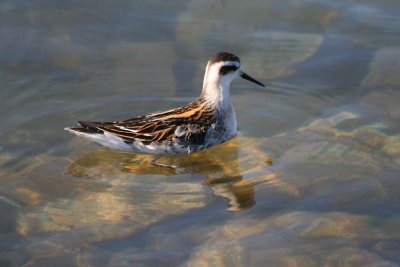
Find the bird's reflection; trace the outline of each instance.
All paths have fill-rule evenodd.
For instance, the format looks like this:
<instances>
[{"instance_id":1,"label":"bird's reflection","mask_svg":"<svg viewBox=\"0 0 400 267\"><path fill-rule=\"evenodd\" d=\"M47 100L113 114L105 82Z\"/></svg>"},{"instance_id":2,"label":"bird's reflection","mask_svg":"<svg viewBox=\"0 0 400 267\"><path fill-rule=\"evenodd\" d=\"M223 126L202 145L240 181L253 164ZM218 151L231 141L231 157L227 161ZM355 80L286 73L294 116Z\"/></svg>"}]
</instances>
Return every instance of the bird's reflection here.
<instances>
[{"instance_id":1,"label":"bird's reflection","mask_svg":"<svg viewBox=\"0 0 400 267\"><path fill-rule=\"evenodd\" d=\"M205 176L203 183L211 188L215 195L222 197L227 200L228 211L241 211L250 208L255 204L254 195L254 188L255 184L267 182L276 179L277 174L268 171L268 167L273 164L271 158L267 153L260 152L256 147L243 144L243 139L238 146L238 138L228 142L218 146L195 153L187 155L175 155L156 157L152 155L121 152L117 152L105 149L100 149L85 155L67 166L67 173L74 176L82 176L95 177L105 172L116 171L138 175L163 175L167 176L178 175L188 175L199 174Z\"/></svg>"}]
</instances>

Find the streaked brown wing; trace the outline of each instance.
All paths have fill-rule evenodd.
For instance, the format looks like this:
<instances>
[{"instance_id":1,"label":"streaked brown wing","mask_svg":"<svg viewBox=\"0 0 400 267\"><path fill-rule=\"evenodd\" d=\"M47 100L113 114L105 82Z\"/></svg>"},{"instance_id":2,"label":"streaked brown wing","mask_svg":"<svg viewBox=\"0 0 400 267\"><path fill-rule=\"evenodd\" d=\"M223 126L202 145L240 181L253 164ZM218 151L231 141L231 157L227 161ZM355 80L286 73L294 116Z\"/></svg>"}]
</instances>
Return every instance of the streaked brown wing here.
<instances>
[{"instance_id":1,"label":"streaked brown wing","mask_svg":"<svg viewBox=\"0 0 400 267\"><path fill-rule=\"evenodd\" d=\"M128 142L139 141L146 143L155 142L159 142L165 140L172 140L175 129L172 125L163 124L160 122L153 122L149 121L145 122L142 121L136 125L127 125L121 122L117 123L104 124L97 127L102 130L113 134L122 138Z\"/></svg>"},{"instance_id":2,"label":"streaked brown wing","mask_svg":"<svg viewBox=\"0 0 400 267\"><path fill-rule=\"evenodd\" d=\"M214 111L206 107L205 103L199 99L186 106L173 110L136 117L128 120L108 123L93 123L97 129L108 132L123 138L127 142L140 141L146 144L154 142L172 141L175 137L183 142L198 143L203 142L208 129L215 121Z\"/></svg>"}]
</instances>

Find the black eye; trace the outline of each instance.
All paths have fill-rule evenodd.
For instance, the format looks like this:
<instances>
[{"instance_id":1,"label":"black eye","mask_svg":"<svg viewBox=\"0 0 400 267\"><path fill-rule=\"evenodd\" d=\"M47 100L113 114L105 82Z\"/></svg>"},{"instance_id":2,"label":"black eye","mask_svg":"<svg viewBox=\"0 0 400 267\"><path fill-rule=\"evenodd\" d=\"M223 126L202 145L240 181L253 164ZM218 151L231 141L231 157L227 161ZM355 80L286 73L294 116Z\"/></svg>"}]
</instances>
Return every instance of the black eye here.
<instances>
[{"instance_id":1,"label":"black eye","mask_svg":"<svg viewBox=\"0 0 400 267\"><path fill-rule=\"evenodd\" d=\"M235 71L239 68L233 65L228 65L230 66L222 66L219 71L220 76L221 75L224 75L230 72Z\"/></svg>"}]
</instances>

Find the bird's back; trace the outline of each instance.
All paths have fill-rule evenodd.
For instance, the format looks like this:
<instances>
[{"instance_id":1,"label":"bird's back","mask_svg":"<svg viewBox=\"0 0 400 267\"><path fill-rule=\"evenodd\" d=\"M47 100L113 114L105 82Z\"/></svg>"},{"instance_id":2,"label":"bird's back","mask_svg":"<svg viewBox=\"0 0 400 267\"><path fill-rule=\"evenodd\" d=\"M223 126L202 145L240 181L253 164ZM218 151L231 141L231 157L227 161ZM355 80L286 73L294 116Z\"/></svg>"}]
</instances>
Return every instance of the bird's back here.
<instances>
[{"instance_id":1,"label":"bird's back","mask_svg":"<svg viewBox=\"0 0 400 267\"><path fill-rule=\"evenodd\" d=\"M220 143L225 140L219 140L217 132L221 130L222 122L218 115L218 111L211 108L201 97L185 106L176 109L144 115L121 121L109 122L78 122L81 127L71 128L67 129L79 135L88 137L108 147L126 150L132 150L137 152L160 153L172 153L193 152L215 144Z\"/></svg>"}]
</instances>

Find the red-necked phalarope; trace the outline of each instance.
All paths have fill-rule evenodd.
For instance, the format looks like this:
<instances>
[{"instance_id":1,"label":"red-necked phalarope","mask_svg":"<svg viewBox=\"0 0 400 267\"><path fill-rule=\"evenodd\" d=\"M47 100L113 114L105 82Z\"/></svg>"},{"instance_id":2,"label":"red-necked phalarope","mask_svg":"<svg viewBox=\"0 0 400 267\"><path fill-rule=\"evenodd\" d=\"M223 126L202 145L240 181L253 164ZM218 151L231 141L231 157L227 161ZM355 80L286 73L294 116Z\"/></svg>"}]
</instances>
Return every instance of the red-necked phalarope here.
<instances>
[{"instance_id":1,"label":"red-necked phalarope","mask_svg":"<svg viewBox=\"0 0 400 267\"><path fill-rule=\"evenodd\" d=\"M160 154L179 153L190 153L225 142L237 135L237 122L233 106L230 97L230 83L238 77L248 80L261 86L265 85L241 71L240 59L236 55L226 52L219 52L208 61L205 73L202 92L199 98L185 106L176 109L139 116L127 120L111 122L77 122L81 127L64 128L68 131L77 135L86 137L107 147L114 149L144 153Z\"/></svg>"}]
</instances>

